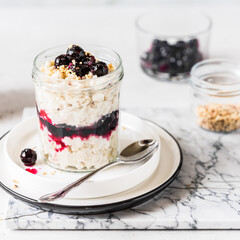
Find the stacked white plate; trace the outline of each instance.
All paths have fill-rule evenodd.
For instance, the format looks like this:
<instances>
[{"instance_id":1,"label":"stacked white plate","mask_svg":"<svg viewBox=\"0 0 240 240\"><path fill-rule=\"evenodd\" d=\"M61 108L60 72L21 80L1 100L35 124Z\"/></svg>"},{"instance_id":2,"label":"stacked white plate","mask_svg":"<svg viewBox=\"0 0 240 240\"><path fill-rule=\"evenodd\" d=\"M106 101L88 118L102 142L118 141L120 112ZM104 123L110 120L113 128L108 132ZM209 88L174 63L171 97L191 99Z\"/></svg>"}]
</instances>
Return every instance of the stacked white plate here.
<instances>
[{"instance_id":1,"label":"stacked white plate","mask_svg":"<svg viewBox=\"0 0 240 240\"><path fill-rule=\"evenodd\" d=\"M91 178L68 194L65 198L52 203L38 203L38 198L43 195L60 189L66 185L87 173L82 173L66 172L55 169L45 164L42 158L39 157L34 167L30 168L24 166L19 157L21 152L25 148L34 148L41 157L40 141L38 135L38 130L37 117L32 117L24 121L19 124L7 134L1 138L0 145L0 184L4 189L17 198L41 208L63 213L92 214L120 210L138 205L150 199L164 189L172 182L179 172L182 164L182 156L180 147L174 138L165 130L155 124L124 112L121 113L120 137L120 150L124 148L129 144L135 141L148 138L157 139L160 143L157 151L148 161L144 161L137 164L129 165L120 165L104 170ZM30 173L35 172L36 174Z\"/></svg>"}]
</instances>

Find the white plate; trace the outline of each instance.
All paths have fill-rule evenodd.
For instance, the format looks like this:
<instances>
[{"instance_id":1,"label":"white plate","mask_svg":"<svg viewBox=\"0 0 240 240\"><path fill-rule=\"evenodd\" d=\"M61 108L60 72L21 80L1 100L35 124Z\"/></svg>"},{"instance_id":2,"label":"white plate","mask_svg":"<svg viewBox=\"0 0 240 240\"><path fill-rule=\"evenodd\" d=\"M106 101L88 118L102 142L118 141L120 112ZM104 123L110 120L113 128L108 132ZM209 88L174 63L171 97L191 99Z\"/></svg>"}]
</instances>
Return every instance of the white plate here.
<instances>
[{"instance_id":1,"label":"white plate","mask_svg":"<svg viewBox=\"0 0 240 240\"><path fill-rule=\"evenodd\" d=\"M19 182L19 188L22 187L29 189L33 194L34 198L38 198L45 194L59 190L70 183L85 175L86 173L65 172L60 170L55 169L45 164L41 155L41 146L38 134L38 121L37 117L32 117L20 123L13 129L9 133L5 142L5 151L7 167L10 174L11 178ZM154 132L144 120L126 113L121 113L120 140L120 149L122 149L130 143L142 139L151 138L159 141L159 147L157 151L150 160L136 164L128 165L120 165L104 170L91 178L83 184L69 193L66 197L74 199L79 198L96 198L116 194L127 190L141 183L150 177L156 169L158 165L161 145L159 136ZM21 152L24 148L35 148L38 154L38 159L33 169L38 171L36 175L35 175L25 170L30 168L23 165L19 157Z\"/></svg>"},{"instance_id":2,"label":"white plate","mask_svg":"<svg viewBox=\"0 0 240 240\"><path fill-rule=\"evenodd\" d=\"M18 184L15 183L13 178L9 177L10 172L6 168L6 158L3 152L3 148L5 137L2 137L0 143L0 186L13 196L31 205L37 206L42 209L51 210L55 212L74 214L92 214L103 213L120 210L136 206L149 200L162 191L174 180L180 171L182 164L182 156L181 149L174 137L165 130L153 123L147 122L152 128L161 138L161 152L160 161L155 172L148 180L137 186L126 191L113 195L99 198L85 199L63 199L56 203L43 204L38 202L35 194L27 188L20 186L18 189L13 186Z\"/></svg>"}]
</instances>

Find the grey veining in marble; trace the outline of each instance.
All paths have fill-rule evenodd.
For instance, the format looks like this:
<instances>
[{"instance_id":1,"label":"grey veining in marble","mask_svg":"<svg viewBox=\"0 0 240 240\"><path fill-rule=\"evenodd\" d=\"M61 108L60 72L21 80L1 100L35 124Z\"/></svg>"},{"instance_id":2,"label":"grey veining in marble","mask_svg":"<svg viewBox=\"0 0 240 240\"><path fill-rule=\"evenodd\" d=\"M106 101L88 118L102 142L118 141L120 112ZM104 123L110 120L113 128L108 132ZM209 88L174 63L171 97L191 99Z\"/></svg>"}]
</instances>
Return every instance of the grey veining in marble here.
<instances>
[{"instance_id":1,"label":"grey veining in marble","mask_svg":"<svg viewBox=\"0 0 240 240\"><path fill-rule=\"evenodd\" d=\"M184 160L182 169L176 180L166 189L160 194L148 202L132 209L110 214L104 214L93 216L70 216L41 211L28 206L21 202L10 198L8 209L6 216L6 225L8 228L21 229L240 229L240 149L239 145L240 141L240 131L224 134L214 133L203 130L196 126L189 115L187 109L178 110L174 109L150 109L146 110L138 109L126 109L127 111L138 115L155 122L169 131L178 141L183 151Z\"/></svg>"}]
</instances>

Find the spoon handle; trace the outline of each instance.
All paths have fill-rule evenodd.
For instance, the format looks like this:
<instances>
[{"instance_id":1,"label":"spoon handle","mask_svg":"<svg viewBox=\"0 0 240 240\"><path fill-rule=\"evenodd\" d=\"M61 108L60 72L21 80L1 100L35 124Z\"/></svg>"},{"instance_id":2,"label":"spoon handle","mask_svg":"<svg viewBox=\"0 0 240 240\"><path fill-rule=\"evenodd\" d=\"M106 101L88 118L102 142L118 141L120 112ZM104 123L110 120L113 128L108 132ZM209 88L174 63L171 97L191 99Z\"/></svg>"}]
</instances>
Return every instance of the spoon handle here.
<instances>
[{"instance_id":1,"label":"spoon handle","mask_svg":"<svg viewBox=\"0 0 240 240\"><path fill-rule=\"evenodd\" d=\"M100 171L106 168L120 163L120 161L114 161L109 163L108 163L101 167L87 174L74 182L70 184L58 191L51 193L47 194L43 196L38 199L38 202L43 203L54 201L54 200L63 198L64 197L68 194L68 192L75 188L81 184L86 180L88 179Z\"/></svg>"}]
</instances>

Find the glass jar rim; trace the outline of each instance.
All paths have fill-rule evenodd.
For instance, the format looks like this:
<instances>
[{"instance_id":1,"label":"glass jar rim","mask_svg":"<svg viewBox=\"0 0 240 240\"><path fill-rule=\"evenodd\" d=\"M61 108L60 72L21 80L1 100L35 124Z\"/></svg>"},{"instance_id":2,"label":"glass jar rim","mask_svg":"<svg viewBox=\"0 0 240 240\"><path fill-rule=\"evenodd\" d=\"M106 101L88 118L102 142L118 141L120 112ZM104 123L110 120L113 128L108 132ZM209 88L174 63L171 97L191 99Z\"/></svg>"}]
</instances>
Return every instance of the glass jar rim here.
<instances>
[{"instance_id":1,"label":"glass jar rim","mask_svg":"<svg viewBox=\"0 0 240 240\"><path fill-rule=\"evenodd\" d=\"M116 58L118 63L115 68L114 71L111 72L106 75L94 78L80 80L76 81L75 79L64 79L59 78L50 76L46 73L42 72L40 68L38 67L37 63L40 57L41 57L45 55L46 57L46 53L52 50L56 49L56 50L61 48L66 47L66 50L69 45L62 45L46 49L42 51L34 58L33 65L33 72L37 71L35 72L41 76L64 83L67 80L69 84L70 83L75 83L74 86L84 84L90 81L94 81L97 83L92 86L88 88L84 88L81 90L88 90L93 88L98 87L104 86L110 84L113 80L112 76L113 76L120 70L121 70L119 80L121 80L123 76L122 60L119 54L113 50L99 45L89 44L81 44L81 47L83 47L83 49L88 48L92 48L104 50L110 52L115 55ZM106 81L100 81L106 78L110 78ZM35 80L34 80L34 82L40 82Z\"/></svg>"},{"instance_id":2,"label":"glass jar rim","mask_svg":"<svg viewBox=\"0 0 240 240\"><path fill-rule=\"evenodd\" d=\"M205 29L195 33L179 35L177 34L168 34L170 35L165 34L161 34L156 32L150 31L147 29L141 26L141 25L139 22L142 17L147 15L149 14L156 13L156 11L146 11L137 16L136 21L135 19L135 24L136 28L147 34L154 35L155 37L168 38L179 38L177 39L189 38L191 37L200 35L206 33L211 30L212 26L212 20L209 16L209 15L204 12L200 11L197 11L195 12L203 16L207 19L208 23L208 25Z\"/></svg>"},{"instance_id":3,"label":"glass jar rim","mask_svg":"<svg viewBox=\"0 0 240 240\"><path fill-rule=\"evenodd\" d=\"M213 58L211 59L207 59L199 62L195 64L192 68L190 72L190 82L192 87L205 94L211 95L213 94L216 96L224 96L228 97L235 96L239 96L240 94L240 64L236 63L233 61L229 59L221 58ZM198 73L198 71L208 66L208 67L215 66L224 67L224 64L229 66L233 69L222 71L217 71L214 73L220 75L224 76L224 74L229 74L229 73L234 76L239 76L239 81L233 81L229 78L227 83L218 83L209 81L205 81L204 76L210 76L211 72L207 73ZM213 70L211 74L214 74Z\"/></svg>"}]
</instances>

